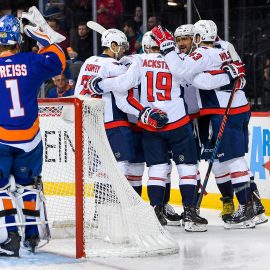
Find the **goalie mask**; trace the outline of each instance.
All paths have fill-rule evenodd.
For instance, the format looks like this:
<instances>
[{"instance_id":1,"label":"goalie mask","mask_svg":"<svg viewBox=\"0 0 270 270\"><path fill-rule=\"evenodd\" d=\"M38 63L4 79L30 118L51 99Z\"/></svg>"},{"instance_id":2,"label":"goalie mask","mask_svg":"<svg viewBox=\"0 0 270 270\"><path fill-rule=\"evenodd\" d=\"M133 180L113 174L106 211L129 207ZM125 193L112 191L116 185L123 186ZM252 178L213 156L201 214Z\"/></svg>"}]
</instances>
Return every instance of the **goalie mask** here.
<instances>
[{"instance_id":1,"label":"goalie mask","mask_svg":"<svg viewBox=\"0 0 270 270\"><path fill-rule=\"evenodd\" d=\"M159 47L155 40L153 39L151 35L151 31L146 32L143 36L142 41L142 48L144 53L148 53L150 48L155 47ZM146 50L147 48L147 52Z\"/></svg>"},{"instance_id":2,"label":"goalie mask","mask_svg":"<svg viewBox=\"0 0 270 270\"><path fill-rule=\"evenodd\" d=\"M122 46L125 50L128 50L129 48L129 43L128 43L126 35L121 31L117 29L113 29L113 28L105 31L102 35L101 40L101 44L103 47L107 47L111 49L111 43L113 42L117 43L118 46ZM116 53L118 52L113 52Z\"/></svg>"},{"instance_id":3,"label":"goalie mask","mask_svg":"<svg viewBox=\"0 0 270 270\"><path fill-rule=\"evenodd\" d=\"M180 37L184 37L188 36L193 37L193 24L184 24L186 25L182 25L177 28L176 29L174 33L174 36L175 38Z\"/></svg>"},{"instance_id":4,"label":"goalie mask","mask_svg":"<svg viewBox=\"0 0 270 270\"><path fill-rule=\"evenodd\" d=\"M19 44L21 43L20 24L19 20L15 17L12 15L6 15L0 18L0 45L12 45Z\"/></svg>"},{"instance_id":5,"label":"goalie mask","mask_svg":"<svg viewBox=\"0 0 270 270\"><path fill-rule=\"evenodd\" d=\"M215 23L213 21L209 20L200 20L194 24L194 30L193 28L194 34L194 42L197 46L198 45L202 42L213 42L216 40L217 34L217 27ZM196 41L196 37L198 37L199 35L199 41Z\"/></svg>"}]
</instances>

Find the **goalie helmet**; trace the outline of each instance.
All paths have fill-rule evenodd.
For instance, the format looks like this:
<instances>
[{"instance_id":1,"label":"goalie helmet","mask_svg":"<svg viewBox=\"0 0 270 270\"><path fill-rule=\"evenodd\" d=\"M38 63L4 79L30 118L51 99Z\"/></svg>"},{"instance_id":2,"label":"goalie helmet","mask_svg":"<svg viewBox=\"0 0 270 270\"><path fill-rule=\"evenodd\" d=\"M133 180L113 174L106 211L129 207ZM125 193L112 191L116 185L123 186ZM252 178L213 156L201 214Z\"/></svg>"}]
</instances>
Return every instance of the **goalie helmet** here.
<instances>
[{"instance_id":1,"label":"goalie helmet","mask_svg":"<svg viewBox=\"0 0 270 270\"><path fill-rule=\"evenodd\" d=\"M101 43L103 45L101 46L110 48L111 47L111 43L114 42L118 44L119 46L123 46L125 50L128 50L129 48L129 43L128 43L126 35L121 31L117 29L112 29L114 28L106 30L102 35L101 39Z\"/></svg>"},{"instance_id":2,"label":"goalie helmet","mask_svg":"<svg viewBox=\"0 0 270 270\"><path fill-rule=\"evenodd\" d=\"M142 41L142 46L143 52L145 52L146 54L145 48L149 49L153 47L159 47L155 40L153 39L151 35L151 31L146 32L143 36Z\"/></svg>"},{"instance_id":3,"label":"goalie helmet","mask_svg":"<svg viewBox=\"0 0 270 270\"><path fill-rule=\"evenodd\" d=\"M19 20L15 17L12 15L6 15L0 18L0 45L14 45L18 43L19 44L21 43L20 24Z\"/></svg>"},{"instance_id":4,"label":"goalie helmet","mask_svg":"<svg viewBox=\"0 0 270 270\"><path fill-rule=\"evenodd\" d=\"M186 25L182 25L177 28L176 29L174 33L174 36L175 38L180 37L189 36L193 37L193 24L184 24Z\"/></svg>"},{"instance_id":5,"label":"goalie helmet","mask_svg":"<svg viewBox=\"0 0 270 270\"><path fill-rule=\"evenodd\" d=\"M194 24L193 32L194 30L194 43L200 44L202 42L213 42L216 40L217 34L217 27L215 23L211 20L201 20L199 21ZM196 36L197 35L201 36L200 37L200 41L199 42L195 42Z\"/></svg>"}]
</instances>

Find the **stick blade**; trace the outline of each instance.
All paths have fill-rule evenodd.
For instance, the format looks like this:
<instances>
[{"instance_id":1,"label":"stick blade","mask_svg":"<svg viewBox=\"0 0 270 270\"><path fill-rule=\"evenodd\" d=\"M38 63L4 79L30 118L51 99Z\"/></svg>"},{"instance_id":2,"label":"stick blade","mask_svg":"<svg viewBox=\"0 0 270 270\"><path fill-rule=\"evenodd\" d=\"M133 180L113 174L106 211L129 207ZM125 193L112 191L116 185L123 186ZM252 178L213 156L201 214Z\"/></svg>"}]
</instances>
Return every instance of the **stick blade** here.
<instances>
[{"instance_id":1,"label":"stick blade","mask_svg":"<svg viewBox=\"0 0 270 270\"><path fill-rule=\"evenodd\" d=\"M229 43L227 49L229 52L233 61L241 61L241 60L233 45L234 44Z\"/></svg>"},{"instance_id":2,"label":"stick blade","mask_svg":"<svg viewBox=\"0 0 270 270\"><path fill-rule=\"evenodd\" d=\"M87 23L87 27L88 27L93 30L101 34L103 34L106 30L103 26L94 21L88 21Z\"/></svg>"}]
</instances>

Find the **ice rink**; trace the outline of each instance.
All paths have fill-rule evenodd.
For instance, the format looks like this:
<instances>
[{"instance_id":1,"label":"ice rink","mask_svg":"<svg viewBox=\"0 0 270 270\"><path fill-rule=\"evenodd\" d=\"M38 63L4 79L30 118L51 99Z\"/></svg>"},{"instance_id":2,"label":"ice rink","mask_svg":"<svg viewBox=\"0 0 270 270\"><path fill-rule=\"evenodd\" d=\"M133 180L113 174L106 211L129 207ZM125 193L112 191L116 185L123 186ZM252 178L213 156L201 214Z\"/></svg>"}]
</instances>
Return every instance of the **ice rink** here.
<instances>
[{"instance_id":1,"label":"ice rink","mask_svg":"<svg viewBox=\"0 0 270 270\"><path fill-rule=\"evenodd\" d=\"M145 258L105 258L85 259L77 260L73 258L75 242L69 239L65 240L53 240L46 246L38 250L37 254L34 255L22 250L20 258L0 258L0 263L1 269L10 270L20 269L69 270L78 269L101 270L177 270L181 269L186 270L216 269L214 270L227 269L253 269L268 270L270 258L270 222L258 226L254 229L238 230L224 230L221 222L218 216L220 211L202 209L202 215L208 219L209 223L207 232L201 233L186 233L182 227L166 226L174 238L178 240L180 246L180 250L179 254L174 255ZM176 211L181 212L180 207Z\"/></svg>"}]
</instances>

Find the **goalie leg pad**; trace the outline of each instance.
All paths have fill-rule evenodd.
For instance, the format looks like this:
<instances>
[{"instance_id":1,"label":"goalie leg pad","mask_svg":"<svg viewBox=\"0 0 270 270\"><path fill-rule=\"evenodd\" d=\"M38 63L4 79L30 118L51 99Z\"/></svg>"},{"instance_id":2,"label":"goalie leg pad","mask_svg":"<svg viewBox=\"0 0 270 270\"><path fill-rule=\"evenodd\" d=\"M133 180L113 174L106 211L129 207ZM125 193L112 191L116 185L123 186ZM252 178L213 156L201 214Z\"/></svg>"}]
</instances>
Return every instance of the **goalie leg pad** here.
<instances>
[{"instance_id":1,"label":"goalie leg pad","mask_svg":"<svg viewBox=\"0 0 270 270\"><path fill-rule=\"evenodd\" d=\"M4 256L17 257L19 256L20 242L21 238L18 232L18 226L20 224L17 212L16 205L14 197L10 194L8 190L0 190L0 256Z\"/></svg>"},{"instance_id":2,"label":"goalie leg pad","mask_svg":"<svg viewBox=\"0 0 270 270\"><path fill-rule=\"evenodd\" d=\"M14 198L8 191L0 190L0 244L5 242L7 240L9 231L18 231L18 229L17 225L19 225L20 224L17 212L15 199Z\"/></svg>"},{"instance_id":3,"label":"goalie leg pad","mask_svg":"<svg viewBox=\"0 0 270 270\"><path fill-rule=\"evenodd\" d=\"M45 199L42 190L42 184L40 179L36 184L32 186L28 186L24 187L19 185L17 186L16 195L16 199L18 207L20 212L22 216L22 220L24 228L24 246L31 248L33 252L33 245L34 249L38 244L40 240L44 240L49 241L50 237L50 231L48 225L45 204Z\"/></svg>"}]
</instances>

